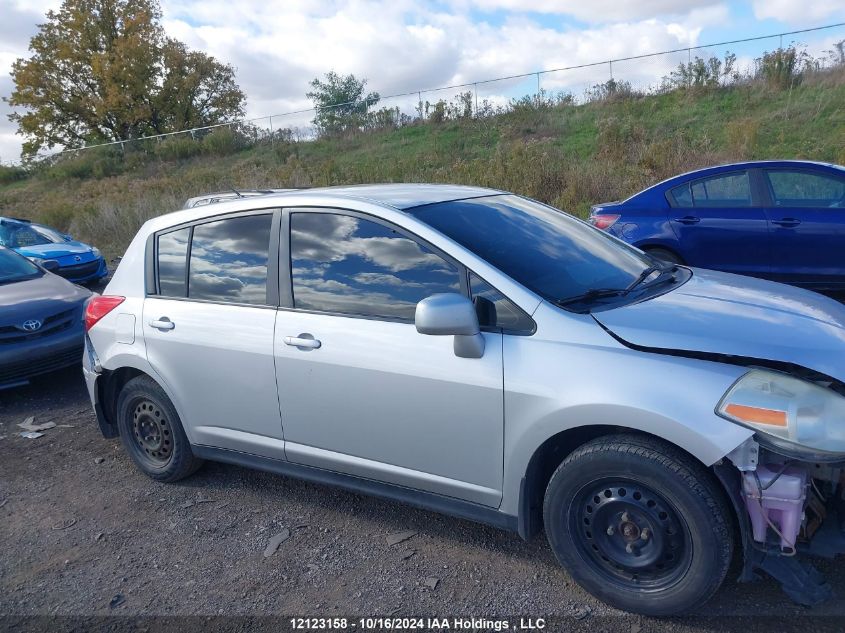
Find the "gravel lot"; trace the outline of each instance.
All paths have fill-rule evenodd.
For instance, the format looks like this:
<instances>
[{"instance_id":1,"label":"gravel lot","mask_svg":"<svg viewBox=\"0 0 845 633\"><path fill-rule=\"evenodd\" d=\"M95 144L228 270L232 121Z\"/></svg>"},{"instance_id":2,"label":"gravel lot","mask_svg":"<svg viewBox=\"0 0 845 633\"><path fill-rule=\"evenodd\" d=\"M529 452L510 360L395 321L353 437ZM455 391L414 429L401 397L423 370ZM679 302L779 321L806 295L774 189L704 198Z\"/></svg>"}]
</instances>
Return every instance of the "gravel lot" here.
<instances>
[{"instance_id":1,"label":"gravel lot","mask_svg":"<svg viewBox=\"0 0 845 633\"><path fill-rule=\"evenodd\" d=\"M723 630L727 628L764 629L760 615L777 616L775 631L791 623L805 631L829 627L845 616L845 566L827 561L819 564L839 597L809 611L791 604L771 579L741 586L730 580L697 619L659 621L627 615L604 606L575 585L557 565L542 536L526 544L515 534L323 486L221 464L207 464L196 476L177 484L158 484L138 473L117 441L100 437L77 369L41 378L29 387L0 392L0 616L0 628L8 628L10 615L344 615L348 616L411 615L565 617L566 627L632 632L654 630ZM29 416L59 424L37 439L22 439L16 425ZM290 536L267 558L263 554L272 537L287 532ZM739 615L756 616L751 621L709 617ZM388 537L405 532L408 538L391 545Z\"/></svg>"}]
</instances>

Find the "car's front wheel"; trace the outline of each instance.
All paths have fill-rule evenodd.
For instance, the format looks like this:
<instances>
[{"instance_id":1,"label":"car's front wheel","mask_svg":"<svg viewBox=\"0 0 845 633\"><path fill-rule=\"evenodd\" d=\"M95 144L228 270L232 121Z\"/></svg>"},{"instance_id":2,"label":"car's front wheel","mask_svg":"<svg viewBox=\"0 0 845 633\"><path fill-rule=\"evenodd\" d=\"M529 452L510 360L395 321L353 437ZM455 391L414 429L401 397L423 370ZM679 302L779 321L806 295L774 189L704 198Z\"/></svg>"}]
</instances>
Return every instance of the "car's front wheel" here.
<instances>
[{"instance_id":1,"label":"car's front wheel","mask_svg":"<svg viewBox=\"0 0 845 633\"><path fill-rule=\"evenodd\" d=\"M599 438L582 446L568 456L552 476L545 495L544 518L548 539L557 558L579 584L606 603L623 610L656 616L672 615L691 610L705 603L720 586L727 572L733 552L732 516L719 485L702 465L670 445L645 436L617 435Z\"/></svg>"},{"instance_id":2,"label":"car's front wheel","mask_svg":"<svg viewBox=\"0 0 845 633\"><path fill-rule=\"evenodd\" d=\"M117 405L117 424L120 436L126 450L139 469L153 479L164 482L175 482L192 474L203 464L202 460L194 456L178 415L171 401L159 385L148 376L139 376L129 381L120 392Z\"/></svg>"}]
</instances>

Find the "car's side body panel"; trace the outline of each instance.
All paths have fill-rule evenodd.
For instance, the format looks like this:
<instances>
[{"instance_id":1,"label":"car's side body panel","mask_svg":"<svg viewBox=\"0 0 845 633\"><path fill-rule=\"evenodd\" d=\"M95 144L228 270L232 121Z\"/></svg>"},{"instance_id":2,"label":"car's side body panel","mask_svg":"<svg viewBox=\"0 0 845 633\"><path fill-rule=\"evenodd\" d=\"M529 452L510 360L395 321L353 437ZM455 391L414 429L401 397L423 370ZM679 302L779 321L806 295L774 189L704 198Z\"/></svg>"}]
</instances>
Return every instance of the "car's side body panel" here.
<instances>
[{"instance_id":1,"label":"car's side body panel","mask_svg":"<svg viewBox=\"0 0 845 633\"><path fill-rule=\"evenodd\" d=\"M175 395L174 403L183 417L186 433L192 442L237 450L246 450L271 457L281 457L277 443L283 436L274 376L273 337L275 314L274 308L195 302L169 298L147 297L143 309L143 329L148 361L161 375ZM173 325L172 330L158 330L150 324L166 317Z\"/></svg>"}]
</instances>

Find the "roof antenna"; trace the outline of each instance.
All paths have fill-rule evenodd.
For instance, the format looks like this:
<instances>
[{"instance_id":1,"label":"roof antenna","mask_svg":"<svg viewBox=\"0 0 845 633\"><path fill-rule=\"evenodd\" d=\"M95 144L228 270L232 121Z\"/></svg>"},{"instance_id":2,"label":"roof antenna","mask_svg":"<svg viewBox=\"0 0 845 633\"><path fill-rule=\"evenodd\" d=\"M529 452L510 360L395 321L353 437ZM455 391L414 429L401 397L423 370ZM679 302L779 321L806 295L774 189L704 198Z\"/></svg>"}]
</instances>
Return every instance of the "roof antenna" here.
<instances>
[{"instance_id":1,"label":"roof antenna","mask_svg":"<svg viewBox=\"0 0 845 633\"><path fill-rule=\"evenodd\" d=\"M231 192L232 190L239 198L243 198L246 196L244 196L237 190L233 188L231 188Z\"/></svg>"}]
</instances>

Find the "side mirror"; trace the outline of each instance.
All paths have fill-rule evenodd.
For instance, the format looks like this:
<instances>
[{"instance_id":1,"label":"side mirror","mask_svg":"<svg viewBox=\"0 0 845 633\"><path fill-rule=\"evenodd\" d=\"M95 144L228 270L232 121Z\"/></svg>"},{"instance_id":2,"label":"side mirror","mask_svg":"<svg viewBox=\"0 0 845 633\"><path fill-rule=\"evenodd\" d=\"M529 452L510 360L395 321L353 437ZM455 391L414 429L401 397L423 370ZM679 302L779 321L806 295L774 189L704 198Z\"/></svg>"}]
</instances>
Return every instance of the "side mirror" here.
<instances>
[{"instance_id":1,"label":"side mirror","mask_svg":"<svg viewBox=\"0 0 845 633\"><path fill-rule=\"evenodd\" d=\"M44 269L50 272L54 272L60 268L60 263L56 260L51 259L49 260L45 260L39 263Z\"/></svg>"},{"instance_id":2,"label":"side mirror","mask_svg":"<svg viewBox=\"0 0 845 633\"><path fill-rule=\"evenodd\" d=\"M433 335L454 335L454 352L456 356L466 358L481 358L484 352L485 342L481 333L475 307L469 299L457 293L444 293L431 295L416 305L415 324L417 331L422 334Z\"/></svg>"}]
</instances>

